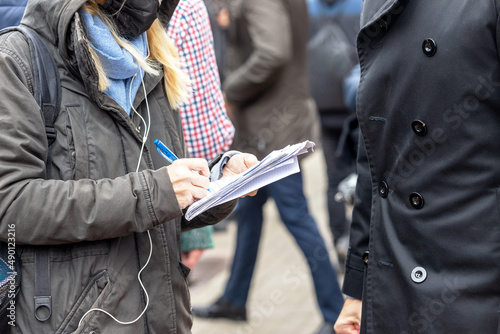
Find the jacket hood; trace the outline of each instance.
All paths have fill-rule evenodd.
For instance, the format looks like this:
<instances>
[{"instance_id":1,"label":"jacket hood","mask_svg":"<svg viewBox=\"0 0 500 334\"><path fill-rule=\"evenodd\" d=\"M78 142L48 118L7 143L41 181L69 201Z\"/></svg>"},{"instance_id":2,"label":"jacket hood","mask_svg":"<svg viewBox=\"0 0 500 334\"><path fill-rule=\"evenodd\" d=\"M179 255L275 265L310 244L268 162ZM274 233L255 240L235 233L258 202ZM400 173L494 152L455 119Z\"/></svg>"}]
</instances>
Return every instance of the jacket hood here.
<instances>
[{"instance_id":1,"label":"jacket hood","mask_svg":"<svg viewBox=\"0 0 500 334\"><path fill-rule=\"evenodd\" d=\"M86 0L30 0L27 5L25 13L21 23L35 30L51 43L57 47L63 58L67 58L68 54L68 50L66 45L67 35L70 31L70 25L75 13L82 5L86 3Z\"/></svg>"}]
</instances>

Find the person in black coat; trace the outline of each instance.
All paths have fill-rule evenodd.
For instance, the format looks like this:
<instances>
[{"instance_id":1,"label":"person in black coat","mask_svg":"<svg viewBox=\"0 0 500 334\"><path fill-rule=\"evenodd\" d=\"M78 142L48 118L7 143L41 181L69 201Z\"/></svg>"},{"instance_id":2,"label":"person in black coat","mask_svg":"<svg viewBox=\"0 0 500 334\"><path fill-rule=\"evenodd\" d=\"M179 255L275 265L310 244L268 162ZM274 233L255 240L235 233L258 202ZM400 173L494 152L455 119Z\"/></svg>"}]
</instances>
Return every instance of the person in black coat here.
<instances>
[{"instance_id":1,"label":"person in black coat","mask_svg":"<svg viewBox=\"0 0 500 334\"><path fill-rule=\"evenodd\" d=\"M500 333L500 155L500 98L499 21L500 1L460 1L426 0L419 1L365 0L357 43L361 69L361 77L357 100L357 112L361 133L358 161L358 180L343 291L348 297L335 327L336 333Z\"/></svg>"}]
</instances>

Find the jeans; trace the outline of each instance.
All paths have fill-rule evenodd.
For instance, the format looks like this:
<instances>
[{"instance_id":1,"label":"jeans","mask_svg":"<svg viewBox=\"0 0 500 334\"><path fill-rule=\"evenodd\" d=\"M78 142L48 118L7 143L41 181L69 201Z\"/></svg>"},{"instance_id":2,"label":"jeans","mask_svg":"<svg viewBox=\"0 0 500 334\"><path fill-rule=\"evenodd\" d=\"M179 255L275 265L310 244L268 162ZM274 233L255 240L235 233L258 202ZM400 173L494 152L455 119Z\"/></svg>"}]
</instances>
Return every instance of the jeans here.
<instances>
[{"instance_id":1,"label":"jeans","mask_svg":"<svg viewBox=\"0 0 500 334\"><path fill-rule=\"evenodd\" d=\"M281 218L303 252L308 262L311 271L319 307L325 320L334 323L338 316L343 305L343 299L337 279L336 273L330 261L324 241L321 236L315 221L308 211L307 201L303 193L302 173L296 173L260 189L256 196L240 199L236 216L238 225L236 250L234 255L230 278L227 283L222 299L236 306L245 307L257 256L263 221L263 206L269 197L273 198L279 211Z\"/></svg>"}]
</instances>

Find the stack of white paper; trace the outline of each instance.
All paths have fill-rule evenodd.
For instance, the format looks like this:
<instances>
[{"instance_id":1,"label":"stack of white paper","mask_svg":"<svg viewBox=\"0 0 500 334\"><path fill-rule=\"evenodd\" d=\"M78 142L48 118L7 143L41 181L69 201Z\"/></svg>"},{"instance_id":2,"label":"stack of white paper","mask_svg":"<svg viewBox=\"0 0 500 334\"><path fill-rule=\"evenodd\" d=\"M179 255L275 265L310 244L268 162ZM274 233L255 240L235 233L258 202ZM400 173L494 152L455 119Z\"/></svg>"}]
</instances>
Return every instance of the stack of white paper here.
<instances>
[{"instance_id":1,"label":"stack of white paper","mask_svg":"<svg viewBox=\"0 0 500 334\"><path fill-rule=\"evenodd\" d=\"M205 211L213 207L237 198L285 177L300 171L297 156L307 152L309 148L313 148L316 144L310 141L306 141L301 143L288 146L280 150L273 151L255 166L240 174L225 178L211 183L208 195L202 199L192 204L188 209L185 215L186 219L190 220Z\"/></svg>"}]
</instances>

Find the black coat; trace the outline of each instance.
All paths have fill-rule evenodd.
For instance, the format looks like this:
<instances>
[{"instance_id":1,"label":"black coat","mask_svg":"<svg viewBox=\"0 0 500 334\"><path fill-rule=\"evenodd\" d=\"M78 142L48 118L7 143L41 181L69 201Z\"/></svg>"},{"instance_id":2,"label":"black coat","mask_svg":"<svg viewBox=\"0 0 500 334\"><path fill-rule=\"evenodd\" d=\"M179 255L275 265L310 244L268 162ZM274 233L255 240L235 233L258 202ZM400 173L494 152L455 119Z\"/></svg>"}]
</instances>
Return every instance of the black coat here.
<instances>
[{"instance_id":1,"label":"black coat","mask_svg":"<svg viewBox=\"0 0 500 334\"><path fill-rule=\"evenodd\" d=\"M358 165L359 177L344 288L346 294L363 299L363 316L362 333L500 333L499 317L500 303L500 79L498 1L390 0L366 0L363 8L358 46L362 74L358 93L357 110L362 137Z\"/></svg>"}]
</instances>

